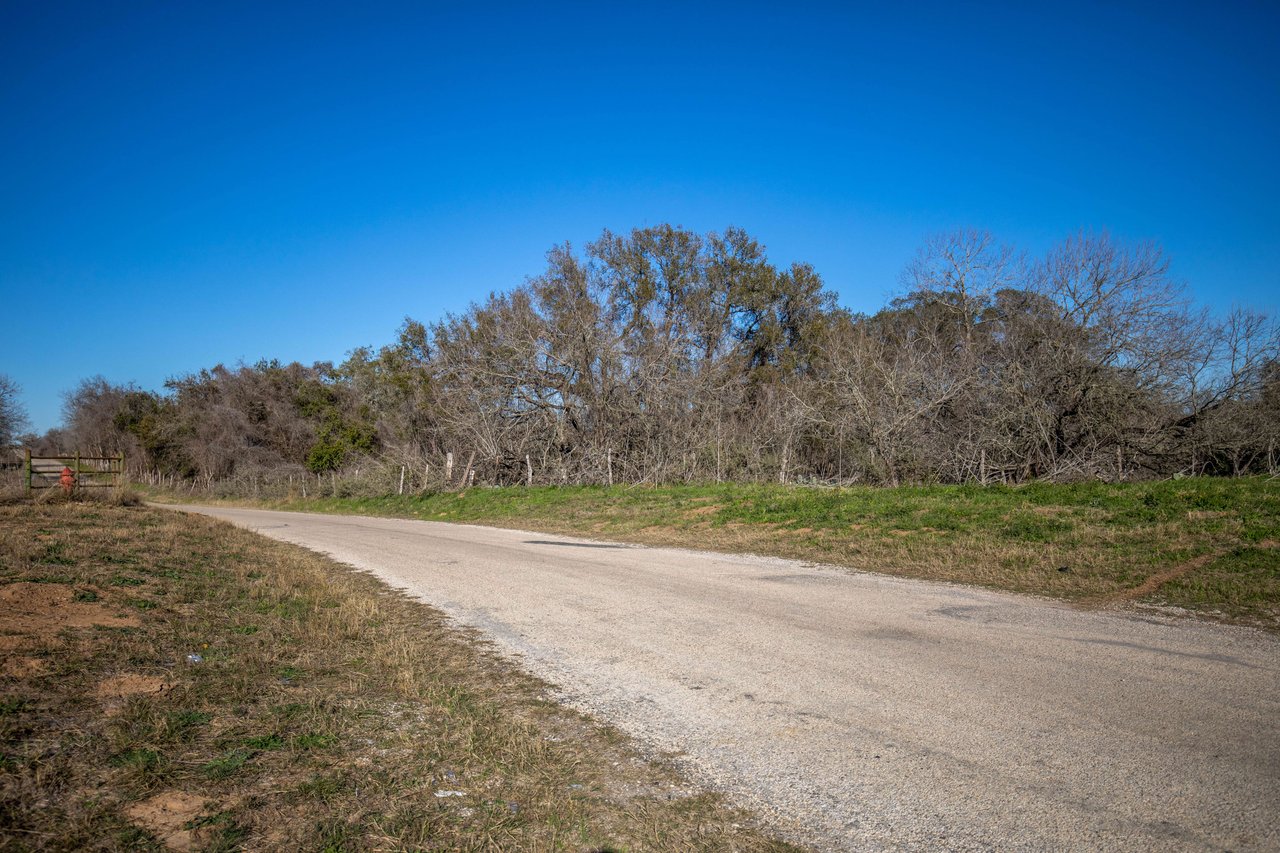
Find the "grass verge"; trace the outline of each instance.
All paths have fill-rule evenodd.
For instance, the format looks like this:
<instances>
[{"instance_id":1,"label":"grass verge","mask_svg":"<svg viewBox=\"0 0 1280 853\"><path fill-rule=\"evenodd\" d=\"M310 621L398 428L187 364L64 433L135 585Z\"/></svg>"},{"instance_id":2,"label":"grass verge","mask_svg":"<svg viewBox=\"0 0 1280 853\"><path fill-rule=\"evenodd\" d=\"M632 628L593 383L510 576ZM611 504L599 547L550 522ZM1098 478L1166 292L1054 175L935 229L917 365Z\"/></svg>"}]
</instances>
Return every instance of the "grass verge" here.
<instances>
[{"instance_id":1,"label":"grass verge","mask_svg":"<svg viewBox=\"0 0 1280 853\"><path fill-rule=\"evenodd\" d=\"M392 850L399 849L497 850L789 850L763 835L717 797L693 791L667 767L641 758L621 736L547 700L547 687L498 658L473 636L447 626L441 614L333 561L202 517L104 502L11 502L0 509L0 849Z\"/></svg>"},{"instance_id":2,"label":"grass verge","mask_svg":"<svg viewBox=\"0 0 1280 853\"><path fill-rule=\"evenodd\" d=\"M541 531L732 552L742 551L815 561L900 576L973 584L996 589L1037 594L1093 605L1129 602L1174 606L1222 620L1280 630L1280 482L1264 478L1219 479L1197 478L1144 483L1032 484L1020 487L937 486L823 489L797 487L730 485L651 488L629 487L490 488L417 496L269 500L253 504L293 510L379 515L528 528Z\"/></svg>"}]
</instances>

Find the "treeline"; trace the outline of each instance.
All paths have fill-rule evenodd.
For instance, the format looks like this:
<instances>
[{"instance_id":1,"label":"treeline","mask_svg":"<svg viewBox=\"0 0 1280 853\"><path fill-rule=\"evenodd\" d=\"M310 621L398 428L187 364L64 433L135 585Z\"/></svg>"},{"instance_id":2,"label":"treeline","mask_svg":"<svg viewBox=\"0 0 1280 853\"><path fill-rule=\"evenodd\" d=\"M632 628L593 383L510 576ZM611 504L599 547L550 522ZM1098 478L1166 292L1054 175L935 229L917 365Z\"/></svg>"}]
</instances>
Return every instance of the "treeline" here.
<instances>
[{"instance_id":1,"label":"treeline","mask_svg":"<svg viewBox=\"0 0 1280 853\"><path fill-rule=\"evenodd\" d=\"M1189 303L1157 246L1120 246L1105 235L1072 236L1041 258L1026 258L982 232L964 231L929 240L905 271L899 297L870 317L842 310L810 265L776 268L759 243L739 228L704 235L665 225L618 235L607 232L579 253L567 244L550 250L543 273L462 313L429 324L407 319L393 345L355 350L343 364L220 366L169 381L163 394L89 379L67 396L64 428L41 441L87 452L125 451L139 475L193 482L347 483L346 490L423 489L463 484L650 483L733 480L788 482L1009 482L1275 471L1280 430L1280 364L1276 326L1269 317L1241 309L1219 318Z\"/></svg>"}]
</instances>

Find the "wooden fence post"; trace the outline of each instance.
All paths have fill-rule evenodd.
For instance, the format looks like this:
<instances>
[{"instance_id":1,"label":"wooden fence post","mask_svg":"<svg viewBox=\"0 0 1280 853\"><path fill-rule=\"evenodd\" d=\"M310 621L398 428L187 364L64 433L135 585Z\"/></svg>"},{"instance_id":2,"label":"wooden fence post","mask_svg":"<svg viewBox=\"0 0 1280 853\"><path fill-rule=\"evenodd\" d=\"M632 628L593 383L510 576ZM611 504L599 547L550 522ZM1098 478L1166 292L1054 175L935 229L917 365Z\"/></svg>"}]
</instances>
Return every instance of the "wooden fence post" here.
<instances>
[{"instance_id":1,"label":"wooden fence post","mask_svg":"<svg viewBox=\"0 0 1280 853\"><path fill-rule=\"evenodd\" d=\"M24 474L25 486L25 490L28 497L32 494L32 469L31 452L29 448L25 448L25 469Z\"/></svg>"},{"instance_id":2,"label":"wooden fence post","mask_svg":"<svg viewBox=\"0 0 1280 853\"><path fill-rule=\"evenodd\" d=\"M460 487L465 488L474 482L474 471L473 467L476 455L476 451L472 451L469 457L464 470L460 479Z\"/></svg>"}]
</instances>

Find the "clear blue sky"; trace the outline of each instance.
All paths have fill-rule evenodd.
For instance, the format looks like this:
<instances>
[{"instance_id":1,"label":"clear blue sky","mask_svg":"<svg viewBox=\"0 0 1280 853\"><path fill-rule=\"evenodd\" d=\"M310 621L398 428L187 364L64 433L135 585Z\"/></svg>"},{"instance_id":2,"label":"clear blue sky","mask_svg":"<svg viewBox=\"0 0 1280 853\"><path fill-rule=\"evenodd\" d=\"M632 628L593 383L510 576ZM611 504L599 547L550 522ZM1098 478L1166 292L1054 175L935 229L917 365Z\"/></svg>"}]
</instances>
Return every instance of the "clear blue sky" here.
<instances>
[{"instance_id":1,"label":"clear blue sky","mask_svg":"<svg viewBox=\"0 0 1280 853\"><path fill-rule=\"evenodd\" d=\"M83 3L0 1L0 295L3 300L0 370L20 382L36 429L58 423L61 394L89 374L158 390L167 377L240 359L339 360L356 345L389 343L404 315L429 321L541 271L546 249L565 240L581 245L602 231L669 222L702 231L740 225L766 244L775 263L808 260L853 310L880 307L925 234L960 226L983 227L1035 253L1080 228L1106 228L1124 240L1158 240L1196 297L1220 309L1238 303L1275 311L1280 302L1280 9L1275 2L994 4L606 3L467 6L463 4Z\"/></svg>"}]
</instances>

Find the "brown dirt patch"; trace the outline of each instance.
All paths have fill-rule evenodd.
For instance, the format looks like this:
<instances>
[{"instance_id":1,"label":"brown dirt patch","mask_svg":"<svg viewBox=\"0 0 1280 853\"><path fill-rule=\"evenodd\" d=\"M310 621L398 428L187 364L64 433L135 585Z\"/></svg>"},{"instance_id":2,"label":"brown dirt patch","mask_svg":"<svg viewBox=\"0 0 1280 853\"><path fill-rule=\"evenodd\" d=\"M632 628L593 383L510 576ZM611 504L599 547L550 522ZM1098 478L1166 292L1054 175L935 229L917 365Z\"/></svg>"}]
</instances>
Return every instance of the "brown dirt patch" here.
<instances>
[{"instance_id":1,"label":"brown dirt patch","mask_svg":"<svg viewBox=\"0 0 1280 853\"><path fill-rule=\"evenodd\" d=\"M722 509L722 505L716 504L709 504L702 506L696 507L685 511L682 515L686 518L693 518L710 515L714 514Z\"/></svg>"},{"instance_id":2,"label":"brown dirt patch","mask_svg":"<svg viewBox=\"0 0 1280 853\"><path fill-rule=\"evenodd\" d=\"M13 678L28 678L42 673L46 667L45 663L42 659L22 656L7 656L0 664L0 675Z\"/></svg>"},{"instance_id":3,"label":"brown dirt patch","mask_svg":"<svg viewBox=\"0 0 1280 853\"><path fill-rule=\"evenodd\" d=\"M167 685L163 678L132 673L127 673L106 679L97 686L95 693L100 698L120 698L141 693L155 693L163 691Z\"/></svg>"},{"instance_id":4,"label":"brown dirt patch","mask_svg":"<svg viewBox=\"0 0 1280 853\"><path fill-rule=\"evenodd\" d=\"M126 813L129 818L149 830L170 848L181 851L192 850L197 842L196 831L183 828L200 815L209 800L184 792L170 791L161 793L127 808Z\"/></svg>"},{"instance_id":5,"label":"brown dirt patch","mask_svg":"<svg viewBox=\"0 0 1280 853\"><path fill-rule=\"evenodd\" d=\"M110 715L118 711L130 696L139 695L158 694L170 687L164 678L134 673L126 673L105 679L95 689L95 695L106 704L106 711Z\"/></svg>"},{"instance_id":6,"label":"brown dirt patch","mask_svg":"<svg viewBox=\"0 0 1280 853\"><path fill-rule=\"evenodd\" d=\"M0 631L9 634L23 634L39 639L54 638L62 628L86 628L98 625L109 627L137 627L140 623L136 616L118 616L101 604L90 602L76 602L74 589L64 584L17 582L0 587Z\"/></svg>"},{"instance_id":7,"label":"brown dirt patch","mask_svg":"<svg viewBox=\"0 0 1280 853\"><path fill-rule=\"evenodd\" d=\"M0 635L0 652L10 652L24 648L28 645L28 637L21 635L10 634L6 635Z\"/></svg>"}]
</instances>

